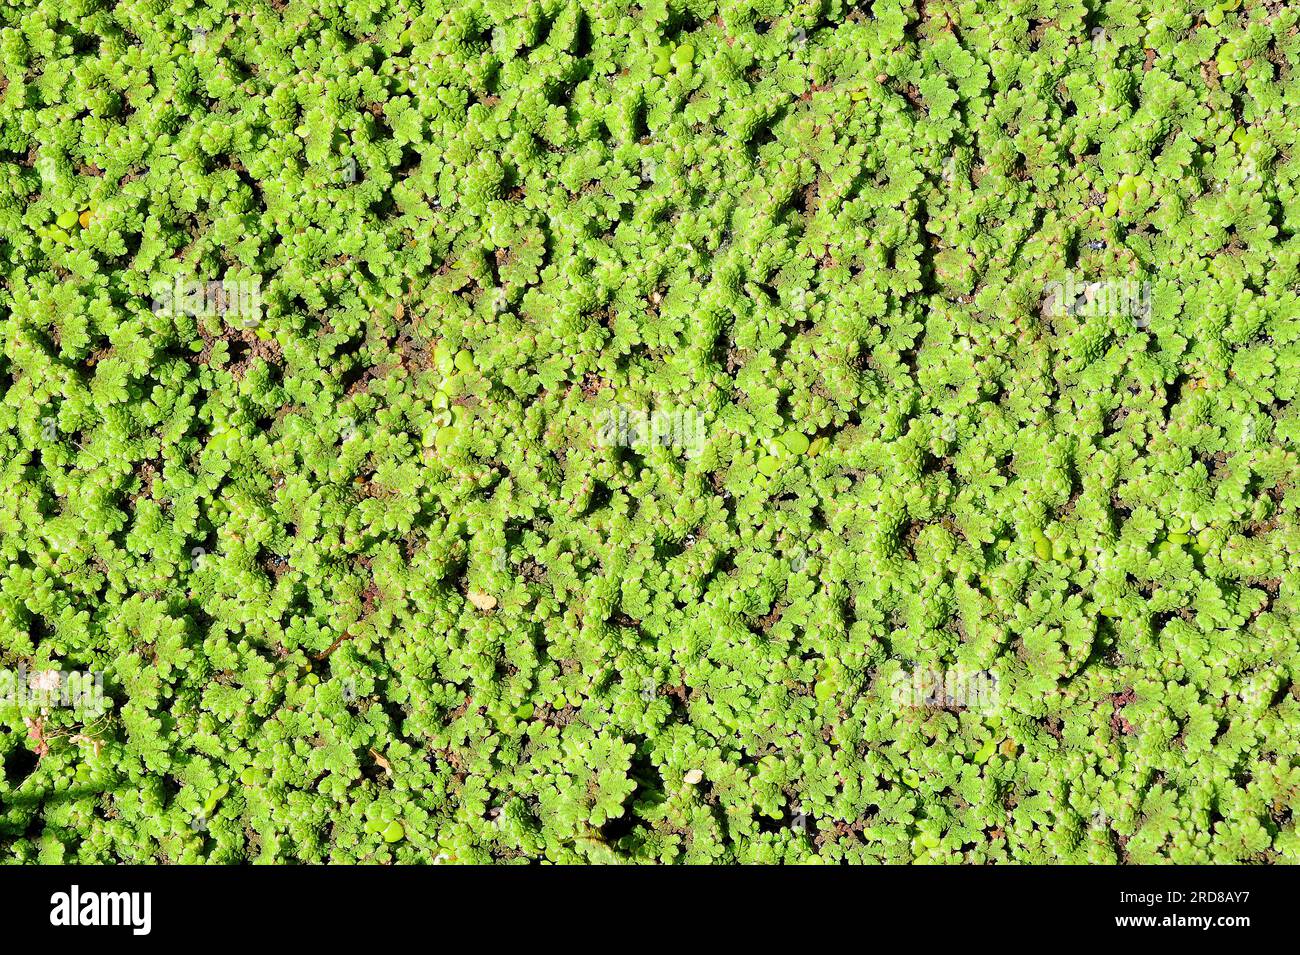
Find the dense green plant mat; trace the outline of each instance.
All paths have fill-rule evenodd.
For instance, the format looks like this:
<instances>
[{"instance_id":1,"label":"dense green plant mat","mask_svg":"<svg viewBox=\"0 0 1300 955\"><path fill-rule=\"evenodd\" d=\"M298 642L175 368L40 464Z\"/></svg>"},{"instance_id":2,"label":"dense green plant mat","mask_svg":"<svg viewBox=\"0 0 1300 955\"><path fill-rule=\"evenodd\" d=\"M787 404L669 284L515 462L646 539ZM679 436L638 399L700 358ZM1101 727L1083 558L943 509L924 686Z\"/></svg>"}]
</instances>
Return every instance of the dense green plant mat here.
<instances>
[{"instance_id":1,"label":"dense green plant mat","mask_svg":"<svg viewBox=\"0 0 1300 955\"><path fill-rule=\"evenodd\" d=\"M1298 388L1300 384L1297 8L1284 2L821 2L381 0L203 3L12 0L0 8L0 670L0 857L12 862L547 861L1300 862L1293 812L1300 790ZM50 697L50 670L103 681L100 708ZM1094 308L1094 281L1124 293Z\"/></svg>"}]
</instances>

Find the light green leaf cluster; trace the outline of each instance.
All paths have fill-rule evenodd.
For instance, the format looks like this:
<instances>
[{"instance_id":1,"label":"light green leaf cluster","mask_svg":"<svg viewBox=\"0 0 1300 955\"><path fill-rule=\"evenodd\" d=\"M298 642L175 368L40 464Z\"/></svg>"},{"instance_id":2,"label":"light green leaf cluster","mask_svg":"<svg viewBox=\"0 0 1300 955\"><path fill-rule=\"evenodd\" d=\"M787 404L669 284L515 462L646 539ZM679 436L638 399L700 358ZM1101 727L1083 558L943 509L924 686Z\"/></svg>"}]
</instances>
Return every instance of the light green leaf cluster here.
<instances>
[{"instance_id":1,"label":"light green leaf cluster","mask_svg":"<svg viewBox=\"0 0 1300 955\"><path fill-rule=\"evenodd\" d=\"M791 3L750 0L401 0L170 4L18 0L0 9L0 673L101 673L107 708L99 714L33 697L11 676L0 680L0 859L22 862L1300 862L1293 812L1300 797L1300 317L1300 12L1265 1L1014 5L963 0Z\"/></svg>"}]
</instances>

